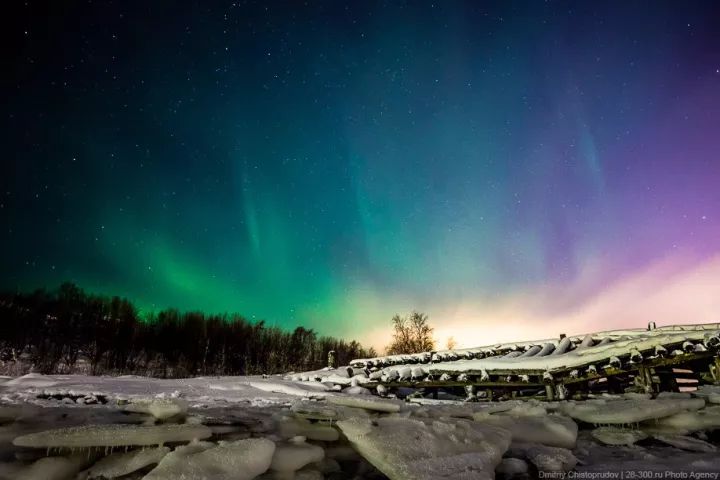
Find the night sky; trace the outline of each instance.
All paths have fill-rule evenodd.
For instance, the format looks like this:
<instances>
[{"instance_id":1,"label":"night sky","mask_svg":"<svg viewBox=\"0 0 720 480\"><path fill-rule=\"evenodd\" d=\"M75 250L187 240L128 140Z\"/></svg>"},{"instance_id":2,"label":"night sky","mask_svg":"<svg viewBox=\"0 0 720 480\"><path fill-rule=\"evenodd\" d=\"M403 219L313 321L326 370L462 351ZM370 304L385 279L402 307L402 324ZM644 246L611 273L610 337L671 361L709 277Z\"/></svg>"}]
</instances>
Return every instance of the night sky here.
<instances>
[{"instance_id":1,"label":"night sky","mask_svg":"<svg viewBox=\"0 0 720 480\"><path fill-rule=\"evenodd\" d=\"M358 338L376 346L386 345L390 316L416 308L428 313L441 343L451 334L463 345L644 325L720 320L720 9L715 2L239 2L116 1L68 2L12 1L5 14L6 51L3 70L3 167L0 182L0 287L21 290L73 281L92 292L126 295L146 311L172 306L213 312L234 311L287 328L301 324L327 334Z\"/></svg>"}]
</instances>

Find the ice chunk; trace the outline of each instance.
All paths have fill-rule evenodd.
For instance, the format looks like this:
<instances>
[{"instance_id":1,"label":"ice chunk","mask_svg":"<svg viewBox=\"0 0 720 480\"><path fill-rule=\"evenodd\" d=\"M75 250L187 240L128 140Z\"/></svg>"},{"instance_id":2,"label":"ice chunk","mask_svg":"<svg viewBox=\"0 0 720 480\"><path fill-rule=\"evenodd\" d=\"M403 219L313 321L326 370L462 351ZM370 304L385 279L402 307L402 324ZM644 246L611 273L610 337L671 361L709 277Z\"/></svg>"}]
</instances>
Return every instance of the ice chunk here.
<instances>
[{"instance_id":1,"label":"ice chunk","mask_svg":"<svg viewBox=\"0 0 720 480\"><path fill-rule=\"evenodd\" d=\"M552 473L567 472L573 469L577 463L577 460L570 450L556 447L552 447L527 443L529 444L514 444L509 452L510 456L523 458L534 464L539 473Z\"/></svg>"},{"instance_id":2,"label":"ice chunk","mask_svg":"<svg viewBox=\"0 0 720 480\"><path fill-rule=\"evenodd\" d=\"M338 417L335 409L322 402L301 400L293 403L291 410L296 416L304 418L322 420L332 420Z\"/></svg>"},{"instance_id":3,"label":"ice chunk","mask_svg":"<svg viewBox=\"0 0 720 480\"><path fill-rule=\"evenodd\" d=\"M697 452L716 452L717 448L713 445L704 441L693 437L678 435L656 435L654 438L667 444L680 449Z\"/></svg>"},{"instance_id":4,"label":"ice chunk","mask_svg":"<svg viewBox=\"0 0 720 480\"><path fill-rule=\"evenodd\" d=\"M614 427L600 427L593 430L590 434L598 441L606 445L622 445L629 446L639 441L648 437L644 432L634 429L629 429Z\"/></svg>"},{"instance_id":5,"label":"ice chunk","mask_svg":"<svg viewBox=\"0 0 720 480\"><path fill-rule=\"evenodd\" d=\"M350 386L352 387L345 388L342 392L343 394L358 395L371 395L371 391L366 388L359 386Z\"/></svg>"},{"instance_id":6,"label":"ice chunk","mask_svg":"<svg viewBox=\"0 0 720 480\"><path fill-rule=\"evenodd\" d=\"M307 385L298 386L270 381L249 381L247 385L266 392L279 393L290 395L294 395L306 397L321 397L325 395L324 393L329 388L321 383L312 382ZM303 378L303 381L308 381L307 379Z\"/></svg>"},{"instance_id":7,"label":"ice chunk","mask_svg":"<svg viewBox=\"0 0 720 480\"><path fill-rule=\"evenodd\" d=\"M134 445L160 445L170 442L183 442L211 437L212 431L204 425L185 425L167 424L155 426L121 425L92 425L64 428L34 433L17 437L12 443L16 446L38 448L72 448L129 446Z\"/></svg>"},{"instance_id":8,"label":"ice chunk","mask_svg":"<svg viewBox=\"0 0 720 480\"><path fill-rule=\"evenodd\" d=\"M333 459L339 462L342 461L348 461L357 462L361 459L356 450L351 447L347 445L337 445L328 447L325 451L327 458Z\"/></svg>"},{"instance_id":9,"label":"ice chunk","mask_svg":"<svg viewBox=\"0 0 720 480\"><path fill-rule=\"evenodd\" d=\"M336 473L341 471L341 467L339 463L335 459L327 457L327 451L326 454L326 458L325 458L319 462L312 464L313 468L319 471L324 474Z\"/></svg>"},{"instance_id":10,"label":"ice chunk","mask_svg":"<svg viewBox=\"0 0 720 480\"><path fill-rule=\"evenodd\" d=\"M523 460L518 458L504 458L498 466L495 471L497 473L509 477L516 475L522 475L528 473L528 467L527 463Z\"/></svg>"},{"instance_id":11,"label":"ice chunk","mask_svg":"<svg viewBox=\"0 0 720 480\"><path fill-rule=\"evenodd\" d=\"M0 408L0 424L7 423L14 421L21 417L24 413L22 408L18 406L12 406L2 405Z\"/></svg>"},{"instance_id":12,"label":"ice chunk","mask_svg":"<svg viewBox=\"0 0 720 480\"><path fill-rule=\"evenodd\" d=\"M680 434L693 432L703 430L712 430L720 428L720 406L713 406L697 411L682 412L659 420L658 421L648 425L647 431L671 432Z\"/></svg>"},{"instance_id":13,"label":"ice chunk","mask_svg":"<svg viewBox=\"0 0 720 480\"><path fill-rule=\"evenodd\" d=\"M317 470L300 470L294 474L294 480L324 480L323 474Z\"/></svg>"},{"instance_id":14,"label":"ice chunk","mask_svg":"<svg viewBox=\"0 0 720 480\"><path fill-rule=\"evenodd\" d=\"M275 450L270 467L271 470L285 474L294 472L311 463L319 462L324 459L325 454L323 448L316 445L309 444L305 442L303 437L296 437L288 442L278 444Z\"/></svg>"},{"instance_id":15,"label":"ice chunk","mask_svg":"<svg viewBox=\"0 0 720 480\"><path fill-rule=\"evenodd\" d=\"M339 421L338 425L361 455L392 480L469 479L493 479L494 471L510 442L510 433L500 428L471 421L455 419L434 420L394 417L379 417L374 421L356 418Z\"/></svg>"},{"instance_id":16,"label":"ice chunk","mask_svg":"<svg viewBox=\"0 0 720 480\"><path fill-rule=\"evenodd\" d=\"M275 445L272 441L262 438L254 438L228 442L221 442L217 445L208 442L196 443L181 447L166 455L160 462L143 480L211 479L216 480L249 480L254 478L268 470L275 450Z\"/></svg>"},{"instance_id":17,"label":"ice chunk","mask_svg":"<svg viewBox=\"0 0 720 480\"><path fill-rule=\"evenodd\" d=\"M16 480L68 480L74 478L80 470L87 458L81 456L73 456L71 457L48 457L39 459L26 468L18 472L17 476L13 477Z\"/></svg>"},{"instance_id":18,"label":"ice chunk","mask_svg":"<svg viewBox=\"0 0 720 480\"><path fill-rule=\"evenodd\" d=\"M127 412L140 413L147 413L159 420L164 420L187 412L187 403L180 399L174 398L155 398L153 399L139 399L133 400L129 403L123 406L123 410Z\"/></svg>"},{"instance_id":19,"label":"ice chunk","mask_svg":"<svg viewBox=\"0 0 720 480\"><path fill-rule=\"evenodd\" d=\"M161 447L150 449L142 449L129 452L112 454L102 459L83 473L89 478L101 477L110 479L122 476L134 472L150 465L159 463L165 455L171 451L168 447Z\"/></svg>"},{"instance_id":20,"label":"ice chunk","mask_svg":"<svg viewBox=\"0 0 720 480\"><path fill-rule=\"evenodd\" d=\"M720 385L703 385L699 387L697 391L693 392L693 395L703 398L709 403L714 404L720 404Z\"/></svg>"},{"instance_id":21,"label":"ice chunk","mask_svg":"<svg viewBox=\"0 0 720 480\"><path fill-rule=\"evenodd\" d=\"M337 441L339 437L339 432L330 425L317 423L312 423L306 420L300 419L285 418L278 422L278 429L281 436L285 438L289 438L299 436L303 436L309 439L319 441Z\"/></svg>"},{"instance_id":22,"label":"ice chunk","mask_svg":"<svg viewBox=\"0 0 720 480\"><path fill-rule=\"evenodd\" d=\"M580 403L568 403L561 408L564 413L575 419L594 424L624 424L641 422L645 420L663 418L687 410L696 410L704 407L704 399L664 399L656 400L634 399L623 399L621 400L590 400Z\"/></svg>"},{"instance_id":23,"label":"ice chunk","mask_svg":"<svg viewBox=\"0 0 720 480\"><path fill-rule=\"evenodd\" d=\"M537 443L549 446L566 448L571 449L575 447L578 430L577 424L570 418L558 415L530 416L513 416L505 414L497 414L486 416L477 416L479 421L506 429L511 432L513 442Z\"/></svg>"},{"instance_id":24,"label":"ice chunk","mask_svg":"<svg viewBox=\"0 0 720 480\"><path fill-rule=\"evenodd\" d=\"M390 413L400 412L402 403L396 401L383 399L367 396L354 396L350 397L334 395L327 398L328 403L344 406L359 408L376 411Z\"/></svg>"}]
</instances>

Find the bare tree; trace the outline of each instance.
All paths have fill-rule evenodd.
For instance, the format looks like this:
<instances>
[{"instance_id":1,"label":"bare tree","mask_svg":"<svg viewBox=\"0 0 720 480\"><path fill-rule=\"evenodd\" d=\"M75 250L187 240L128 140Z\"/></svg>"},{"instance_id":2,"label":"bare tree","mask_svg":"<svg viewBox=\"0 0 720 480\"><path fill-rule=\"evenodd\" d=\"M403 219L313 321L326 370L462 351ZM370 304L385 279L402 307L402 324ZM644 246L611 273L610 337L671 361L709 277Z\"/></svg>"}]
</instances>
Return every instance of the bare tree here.
<instances>
[{"instance_id":1,"label":"bare tree","mask_svg":"<svg viewBox=\"0 0 720 480\"><path fill-rule=\"evenodd\" d=\"M394 331L391 345L387 347L387 354L396 354L417 353L433 350L435 343L432 337L433 328L428 323L428 315L419 312L413 311L409 317L401 317L396 314L392 319Z\"/></svg>"},{"instance_id":2,"label":"bare tree","mask_svg":"<svg viewBox=\"0 0 720 480\"><path fill-rule=\"evenodd\" d=\"M449 336L446 343L446 349L449 350L454 350L457 346L457 342L454 338L453 336Z\"/></svg>"}]
</instances>

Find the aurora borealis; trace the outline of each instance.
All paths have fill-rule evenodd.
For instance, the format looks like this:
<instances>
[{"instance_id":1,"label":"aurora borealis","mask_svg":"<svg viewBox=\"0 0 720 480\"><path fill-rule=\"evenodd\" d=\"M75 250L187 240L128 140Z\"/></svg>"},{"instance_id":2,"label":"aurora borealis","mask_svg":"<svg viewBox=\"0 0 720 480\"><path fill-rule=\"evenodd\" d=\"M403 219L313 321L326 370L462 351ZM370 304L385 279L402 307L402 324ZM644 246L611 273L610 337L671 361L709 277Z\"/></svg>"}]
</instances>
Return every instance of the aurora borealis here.
<instances>
[{"instance_id":1,"label":"aurora borealis","mask_svg":"<svg viewBox=\"0 0 720 480\"><path fill-rule=\"evenodd\" d=\"M27 2L10 9L11 54L4 83L3 173L0 183L0 287L26 289L72 280L88 290L126 296L149 310L168 306L212 312L233 311L289 328L300 324L330 335L353 337L382 348L394 312L427 311L441 343L451 334L463 345L656 323L720 321L720 8L712 2L168 2Z\"/></svg>"}]
</instances>

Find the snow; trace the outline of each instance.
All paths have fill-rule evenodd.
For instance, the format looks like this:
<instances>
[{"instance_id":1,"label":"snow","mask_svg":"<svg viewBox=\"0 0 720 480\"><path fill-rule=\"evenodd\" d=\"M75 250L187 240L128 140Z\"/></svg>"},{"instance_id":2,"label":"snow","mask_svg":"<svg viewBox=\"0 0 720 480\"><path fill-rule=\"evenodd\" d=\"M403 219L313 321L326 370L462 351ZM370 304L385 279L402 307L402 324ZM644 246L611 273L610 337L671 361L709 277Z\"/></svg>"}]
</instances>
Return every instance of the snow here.
<instances>
[{"instance_id":1,"label":"snow","mask_svg":"<svg viewBox=\"0 0 720 480\"><path fill-rule=\"evenodd\" d=\"M624 356L632 347L639 351L652 350L659 344L681 343L688 340L703 341L705 330L676 331L665 331L657 329L652 331L645 331L641 334L637 333L627 340L619 340L582 349L576 349L560 355L500 357L493 357L478 359L436 363L430 369L431 373L454 372L479 372L483 370L490 371L496 369L533 370L552 371L558 369L570 369L604 361L610 358Z\"/></svg>"},{"instance_id":2,"label":"snow","mask_svg":"<svg viewBox=\"0 0 720 480\"><path fill-rule=\"evenodd\" d=\"M509 369L528 381L527 373L531 375L543 372L545 380L552 381L554 373L570 371L595 373L598 368L622 368L623 359L631 364L639 362L644 358L664 355L668 352L664 345L682 347L674 349L673 355L682 355L683 351L700 352L708 350L704 343L710 345L720 337L720 324L702 324L663 327L652 330L638 329L609 331L577 336L479 347L450 351L427 352L416 355L401 355L354 360L350 363L357 367L380 367L367 381L407 381L419 382L428 375L443 381L464 381L466 374L479 374L482 381L488 381L493 371L498 370L506 373ZM417 366L412 363L423 362L432 357L432 364ZM453 378L459 374L459 379Z\"/></svg>"},{"instance_id":3,"label":"snow","mask_svg":"<svg viewBox=\"0 0 720 480\"><path fill-rule=\"evenodd\" d=\"M393 480L474 479L494 479L494 472L510 442L510 434L505 430L476 422L454 419L437 420L413 419L390 416L373 420L356 418L339 421L338 425L356 449L379 470Z\"/></svg>"}]
</instances>

